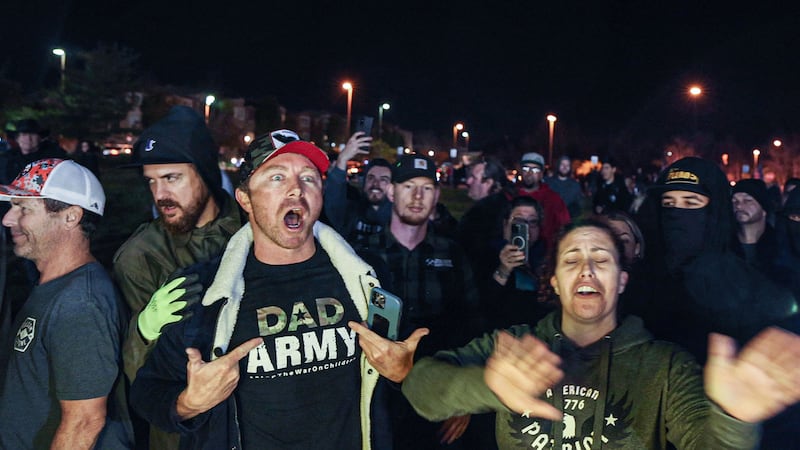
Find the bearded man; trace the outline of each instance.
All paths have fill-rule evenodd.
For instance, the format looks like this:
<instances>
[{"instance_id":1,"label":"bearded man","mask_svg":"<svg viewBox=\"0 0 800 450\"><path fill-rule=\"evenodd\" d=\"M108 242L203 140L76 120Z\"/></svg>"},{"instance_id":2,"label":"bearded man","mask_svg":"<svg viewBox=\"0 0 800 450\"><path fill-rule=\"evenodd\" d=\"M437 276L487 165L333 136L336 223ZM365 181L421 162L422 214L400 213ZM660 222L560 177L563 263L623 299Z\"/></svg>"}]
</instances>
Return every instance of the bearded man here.
<instances>
[{"instance_id":1,"label":"bearded man","mask_svg":"<svg viewBox=\"0 0 800 450\"><path fill-rule=\"evenodd\" d=\"M133 315L124 346L125 371L132 382L159 337L163 325L180 319L180 303L170 302L166 295L153 299L151 307L145 308L155 292L177 269L212 259L220 254L230 238L241 226L241 220L233 199L223 190L217 158L217 148L202 117L192 109L184 106L176 106L171 109L168 115L145 130L135 145L131 166L141 167L158 213L157 218L140 226L119 249L113 259L113 275ZM177 448L179 435L167 436L159 430L151 428L150 438L151 448ZM145 436L137 436L137 441L144 440Z\"/></svg>"}]
</instances>

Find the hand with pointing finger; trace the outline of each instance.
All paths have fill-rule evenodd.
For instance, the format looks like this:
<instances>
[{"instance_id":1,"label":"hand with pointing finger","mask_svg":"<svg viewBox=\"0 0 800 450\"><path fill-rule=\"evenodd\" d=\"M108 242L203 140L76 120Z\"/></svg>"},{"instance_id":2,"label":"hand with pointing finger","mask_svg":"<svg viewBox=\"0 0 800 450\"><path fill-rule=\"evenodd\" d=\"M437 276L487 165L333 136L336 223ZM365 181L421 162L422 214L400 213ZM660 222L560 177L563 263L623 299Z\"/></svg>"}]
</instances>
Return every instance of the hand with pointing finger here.
<instances>
[{"instance_id":1,"label":"hand with pointing finger","mask_svg":"<svg viewBox=\"0 0 800 450\"><path fill-rule=\"evenodd\" d=\"M359 345L370 363L382 376L396 383L402 382L408 374L413 366L413 357L420 340L430 332L427 328L418 328L404 341L394 341L384 338L370 330L366 325L351 321L347 325L359 335Z\"/></svg>"},{"instance_id":2,"label":"hand with pointing finger","mask_svg":"<svg viewBox=\"0 0 800 450\"><path fill-rule=\"evenodd\" d=\"M177 413L184 420L190 419L209 410L229 397L238 384L239 376L239 361L249 354L251 350L263 344L263 340L260 336L249 340L240 345L225 355L211 362L204 362L198 349L192 348L187 348L186 353L188 357L187 368L187 386L179 396L177 400Z\"/></svg>"}]
</instances>

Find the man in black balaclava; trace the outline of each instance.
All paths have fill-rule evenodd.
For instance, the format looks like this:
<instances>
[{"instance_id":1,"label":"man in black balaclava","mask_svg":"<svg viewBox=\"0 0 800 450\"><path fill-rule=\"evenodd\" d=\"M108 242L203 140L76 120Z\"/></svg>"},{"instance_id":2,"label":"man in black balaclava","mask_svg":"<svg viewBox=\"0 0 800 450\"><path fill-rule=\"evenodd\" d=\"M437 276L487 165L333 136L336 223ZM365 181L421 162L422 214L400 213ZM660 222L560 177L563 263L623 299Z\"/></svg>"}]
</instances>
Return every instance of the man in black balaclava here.
<instances>
[{"instance_id":1,"label":"man in black balaclava","mask_svg":"<svg viewBox=\"0 0 800 450\"><path fill-rule=\"evenodd\" d=\"M663 251L651 267L662 267L662 273L652 270L646 284L651 291L652 315L644 320L658 338L679 343L692 352L701 363L707 354L708 333L719 332L734 337L742 344L769 325L779 325L795 333L800 330L797 301L789 289L777 285L733 252L730 247L734 239L735 221L733 214L730 185L725 175L713 162L689 156L675 162L660 176L658 181L648 192L661 205L657 212ZM764 448L796 449L796 436L786 434L798 416L798 408L794 407L765 425Z\"/></svg>"},{"instance_id":2,"label":"man in black balaclava","mask_svg":"<svg viewBox=\"0 0 800 450\"><path fill-rule=\"evenodd\" d=\"M712 162L690 156L675 162L663 174L647 194L660 199L659 224L662 251L653 262L662 266L664 272L661 277L663 292L662 301L671 305L670 323L663 323L655 330L665 332L665 337L685 345L700 358L704 358L707 333L713 331L725 333L743 340L749 339L765 326L779 321L797 311L797 302L790 293L774 284L747 264L731 250L731 244L735 238L735 227L729 182L723 172ZM692 330L685 329L690 322L696 322Z\"/></svg>"}]
</instances>

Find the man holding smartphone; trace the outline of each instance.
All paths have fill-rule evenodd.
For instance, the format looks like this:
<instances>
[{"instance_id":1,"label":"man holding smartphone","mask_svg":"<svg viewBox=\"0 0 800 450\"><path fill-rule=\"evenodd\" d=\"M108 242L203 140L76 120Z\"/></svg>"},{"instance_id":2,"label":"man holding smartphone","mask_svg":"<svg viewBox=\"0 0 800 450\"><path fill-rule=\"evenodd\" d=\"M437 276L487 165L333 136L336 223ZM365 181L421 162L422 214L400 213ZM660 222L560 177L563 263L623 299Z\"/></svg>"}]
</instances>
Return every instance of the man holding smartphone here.
<instances>
[{"instance_id":1,"label":"man holding smartphone","mask_svg":"<svg viewBox=\"0 0 800 450\"><path fill-rule=\"evenodd\" d=\"M531 197L516 196L504 212L504 238L498 251L498 264L486 286L486 293L481 297L483 314L489 322L489 328L498 329L506 328L519 323L535 323L549 311L550 307L538 301L537 294L542 267L545 257L545 244L540 238L540 225L543 214L541 205Z\"/></svg>"},{"instance_id":2,"label":"man holding smartphone","mask_svg":"<svg viewBox=\"0 0 800 450\"><path fill-rule=\"evenodd\" d=\"M463 250L454 240L435 234L429 225L429 219L437 203L440 191L437 181L435 163L427 157L418 154L402 155L392 168L393 183L387 195L392 204L391 224L382 233L373 235L356 249L376 266L382 262L390 275L389 279L382 279L384 287L401 298L403 302L399 339L407 338L413 330L422 327L431 329L431 335L421 342L417 352L419 356L430 355L457 342L466 342L471 334L481 331L481 321L478 311L478 293L473 281L472 270ZM388 389L384 394L388 396L390 408L395 450L412 449L434 449L445 443L451 444L465 431L469 421L469 416L452 418L441 424L428 422L416 414L398 390Z\"/></svg>"},{"instance_id":3,"label":"man holding smartphone","mask_svg":"<svg viewBox=\"0 0 800 450\"><path fill-rule=\"evenodd\" d=\"M367 155L372 138L363 132L356 132L349 140L333 165L328 169L324 193L324 212L329 224L352 244L367 239L371 234L380 233L389 222L391 215L391 202L387 199L386 191L391 185L391 164L383 158L371 159L366 166L361 190L356 198L348 198L347 163L358 155Z\"/></svg>"},{"instance_id":4,"label":"man holding smartphone","mask_svg":"<svg viewBox=\"0 0 800 450\"><path fill-rule=\"evenodd\" d=\"M559 195L543 182L545 163L543 156L534 152L530 152L523 155L520 162L521 178L516 194L522 196L528 196L533 198L541 204L544 215L541 225L541 236L549 249L559 229L571 221L570 215L565 203Z\"/></svg>"}]
</instances>

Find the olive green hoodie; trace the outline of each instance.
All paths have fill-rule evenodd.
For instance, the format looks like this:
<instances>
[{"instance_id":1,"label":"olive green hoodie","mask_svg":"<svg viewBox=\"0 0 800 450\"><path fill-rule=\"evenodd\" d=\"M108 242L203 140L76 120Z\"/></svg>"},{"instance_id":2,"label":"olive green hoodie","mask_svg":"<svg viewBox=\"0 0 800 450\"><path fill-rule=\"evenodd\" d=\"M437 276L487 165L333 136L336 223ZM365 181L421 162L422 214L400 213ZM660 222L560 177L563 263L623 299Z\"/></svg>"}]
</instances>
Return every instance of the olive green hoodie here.
<instances>
[{"instance_id":1,"label":"olive green hoodie","mask_svg":"<svg viewBox=\"0 0 800 450\"><path fill-rule=\"evenodd\" d=\"M442 420L452 416L497 410L496 432L499 449L636 449L665 449L667 440L678 449L756 449L760 438L759 426L738 421L711 404L704 393L701 369L690 354L671 343L654 340L637 316L629 316L607 337L581 349L560 332L560 310L547 315L533 330L530 326L517 326L507 330L513 335L533 334L561 356L565 378L556 386L542 396L564 412L563 423L556 426L549 420L514 413L504 406L485 384L483 377L484 364L493 351L495 335L485 335L456 350L442 352L419 361L403 383L402 390L419 414L431 420ZM595 429L602 434L602 446L593 445Z\"/></svg>"}]
</instances>

